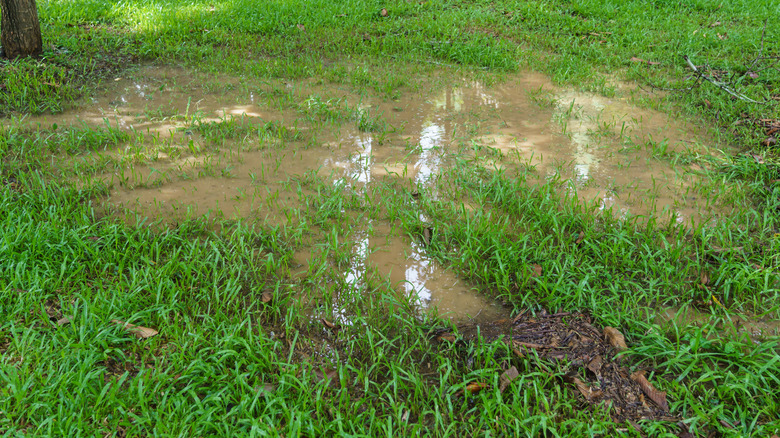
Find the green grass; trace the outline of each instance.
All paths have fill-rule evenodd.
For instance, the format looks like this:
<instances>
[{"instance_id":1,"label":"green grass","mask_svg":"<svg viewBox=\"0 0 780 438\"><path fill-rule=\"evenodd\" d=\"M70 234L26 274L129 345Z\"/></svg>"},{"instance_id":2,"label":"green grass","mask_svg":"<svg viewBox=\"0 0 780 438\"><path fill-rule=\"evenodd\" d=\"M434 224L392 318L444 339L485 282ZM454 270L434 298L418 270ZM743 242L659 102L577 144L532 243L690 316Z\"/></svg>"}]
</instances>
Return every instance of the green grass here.
<instances>
[{"instance_id":1,"label":"green grass","mask_svg":"<svg viewBox=\"0 0 780 438\"><path fill-rule=\"evenodd\" d=\"M583 311L599 326L617 326L627 337L626 367L650 370L655 387L668 393L671 411L700 435L769 436L780 433L780 350L777 337L751 338L728 324L734 314L777 320L780 316L780 157L776 148L760 146L766 133L751 120L780 118L777 101L759 105L735 98L707 82L657 98L623 91L615 84L685 88L694 84L682 55L747 97L761 101L778 96L778 6L770 1L718 2L503 1L392 2L119 1L40 1L45 46L42 58L0 62L0 114L8 116L0 128L0 429L6 436L411 436L640 436L630 425L613 423L605 409L586 405L575 387L563 380L577 365L519 358L504 342L479 339L451 344L434 340L442 330L458 330L375 274L350 284L343 273L355 262L357 244L373 223L385 223L422 244L429 229L428 255L513 311ZM496 84L523 68L546 73L558 84L608 94L625 93L637 102L701 122L719 140L734 146L733 153L714 157L672 150L663 139L626 145L674 166L701 163L703 180L690 194L734 206L733 213L689 228L661 216L620 218L572 195L559 174L546 179L533 166L471 141L486 130L478 113L457 121L459 151L444 157L452 165L435 180L417 186L401 178L363 186L333 182L331 176L309 169L290 176L279 172L282 163L319 144L332 130L350 129L392 146L404 129L374 108L361 106L363 97L392 102L465 76ZM84 107L117 76L132 76L134 64L182 65L205 75L232 74L268 108L294 116L279 121L227 116L215 121L188 109L186 115L162 106L145 110L144 120L174 120L184 126L169 138L153 132L120 129L111 119L99 125L31 126L26 117ZM239 220L218 209L204 215L148 218L102 203L114 190L155 189L174 182L212 178L228 183L238 177L233 170L249 152L266 154L268 165L251 173L251 190L231 196L251 198L258 211ZM702 325L660 325L654 315L665 307L696 308L712 316ZM672 436L680 432L672 422L645 421L641 428L648 436ZM157 336L140 340L113 322L114 318L160 331ZM295 251L312 251L307 271L296 277ZM515 365L521 376L500 393L499 375ZM540 90L528 93L543 111L559 104ZM627 138L619 128L605 123L592 136ZM157 165L160 154L188 163L166 169ZM463 389L473 381L490 385L475 395ZM217 95L231 88L215 79L208 91ZM507 171L486 170L486 162L506 165ZM420 145L407 144L407 153L421 153ZM577 109L561 110L562 124ZM264 220L271 211L285 220ZM661 64L633 62L632 56Z\"/></svg>"}]
</instances>

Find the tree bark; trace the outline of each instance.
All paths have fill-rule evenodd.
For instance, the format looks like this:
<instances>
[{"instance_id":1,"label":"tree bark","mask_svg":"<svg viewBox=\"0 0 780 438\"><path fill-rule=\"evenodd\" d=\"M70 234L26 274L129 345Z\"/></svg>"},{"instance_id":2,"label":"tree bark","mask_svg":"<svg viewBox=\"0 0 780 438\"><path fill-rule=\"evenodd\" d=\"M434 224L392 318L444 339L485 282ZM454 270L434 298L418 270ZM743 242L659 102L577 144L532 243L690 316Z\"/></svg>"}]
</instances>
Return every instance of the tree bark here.
<instances>
[{"instance_id":1,"label":"tree bark","mask_svg":"<svg viewBox=\"0 0 780 438\"><path fill-rule=\"evenodd\" d=\"M38 55L42 53L42 39L35 0L0 0L1 17L0 24L0 41L5 57L13 59L22 56Z\"/></svg>"}]
</instances>

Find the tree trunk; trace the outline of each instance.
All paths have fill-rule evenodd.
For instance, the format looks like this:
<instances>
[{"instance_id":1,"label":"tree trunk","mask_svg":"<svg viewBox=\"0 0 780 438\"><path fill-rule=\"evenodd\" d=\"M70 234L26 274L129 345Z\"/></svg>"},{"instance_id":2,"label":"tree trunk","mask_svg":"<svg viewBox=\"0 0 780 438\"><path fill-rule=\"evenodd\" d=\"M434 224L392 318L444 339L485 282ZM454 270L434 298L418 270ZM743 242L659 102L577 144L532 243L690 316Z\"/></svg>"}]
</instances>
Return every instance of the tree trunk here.
<instances>
[{"instance_id":1,"label":"tree trunk","mask_svg":"<svg viewBox=\"0 0 780 438\"><path fill-rule=\"evenodd\" d=\"M22 56L39 55L42 51L42 39L35 0L0 0L1 17L0 26L0 40L5 57L13 59Z\"/></svg>"}]
</instances>

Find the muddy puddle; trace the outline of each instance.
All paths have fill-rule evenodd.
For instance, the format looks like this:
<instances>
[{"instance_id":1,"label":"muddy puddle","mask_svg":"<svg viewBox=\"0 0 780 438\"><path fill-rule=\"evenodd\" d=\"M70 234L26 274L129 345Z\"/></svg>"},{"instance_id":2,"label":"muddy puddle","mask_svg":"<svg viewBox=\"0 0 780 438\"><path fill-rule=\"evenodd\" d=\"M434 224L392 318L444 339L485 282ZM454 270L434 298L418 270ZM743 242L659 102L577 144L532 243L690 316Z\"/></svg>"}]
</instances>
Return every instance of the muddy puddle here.
<instances>
[{"instance_id":1,"label":"muddy puddle","mask_svg":"<svg viewBox=\"0 0 780 438\"><path fill-rule=\"evenodd\" d=\"M193 217L252 218L274 226L290 223L308 190L307 175L315 175L360 191L381 180L401 178L416 186L434 186L435 177L450 165L453 155L465 153L490 168L503 168L509 172L532 167L538 182L557 177L583 200L596 200L599 207L621 214L668 215L683 223L715 215L715 206L694 191L698 179L692 166L670 164L670 156L709 152L710 141L694 127L677 122L656 111L631 106L625 98L608 98L554 87L544 75L522 74L490 88L475 80L456 80L446 86L435 82L418 92L409 91L397 100L385 100L355 93L349 86L321 84L315 81L252 83L238 78L214 76L173 67L145 66L135 72L108 82L104 93L65 114L27 119L25 123L42 125L110 125L132 133L132 140L116 149L80 156L73 160L94 160L101 155L119 164L95 175L111 187L107 211L127 210L173 222ZM457 276L426 257L425 251L409 238L388 232L392 224L356 224L352 235L354 263L344 275L348 282L359 282L368 270L376 270L403 291L418 294L421 303L455 319L505 317L500 305L483 298Z\"/></svg>"}]
</instances>

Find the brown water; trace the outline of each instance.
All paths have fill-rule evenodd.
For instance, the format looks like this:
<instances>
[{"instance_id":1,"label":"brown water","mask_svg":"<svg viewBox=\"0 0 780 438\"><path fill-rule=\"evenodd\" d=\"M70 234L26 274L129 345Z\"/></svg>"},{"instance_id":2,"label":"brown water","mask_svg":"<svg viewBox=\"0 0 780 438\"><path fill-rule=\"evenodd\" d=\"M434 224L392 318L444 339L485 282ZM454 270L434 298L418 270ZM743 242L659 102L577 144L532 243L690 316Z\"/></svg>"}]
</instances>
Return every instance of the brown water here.
<instances>
[{"instance_id":1,"label":"brown water","mask_svg":"<svg viewBox=\"0 0 780 438\"><path fill-rule=\"evenodd\" d=\"M459 150L489 150L475 156L487 166L511 170L528 165L535 166L539 180L560 176L582 199L597 199L601 208L638 215L658 214L662 209L682 222L712 215L714 208L691 191L697 181L691 169L657 158L659 151L707 153L708 139L693 129L658 112L631 106L625 99L603 97L555 88L544 75L523 74L493 88L465 79L445 87L433 83L426 91L405 93L401 100L387 101L356 94L344 87L304 83L267 82L254 84L237 78L208 75L178 68L148 66L129 77L117 78L108 84L104 93L74 112L28 119L28 123L54 124L110 124L135 132L136 142L105 154L122 163L121 170L99 176L113 186L107 203L151 216L176 221L208 214L214 217L261 219L270 224L286 224L301 205L300 193L305 193L305 172L313 172L358 189L385 178L403 178L416 185L427 185L448 166L451 154ZM490 318L505 316L505 309L474 292L471 286L427 257L418 244L389 231L392 224L379 222L355 225L352 267L344 275L347 282L358 283L368 270L376 270L401 290L417 294L423 306L435 306L440 313L459 319L470 317ZM246 126L258 126L271 121L301 135L299 140L257 140L257 134L215 143L192 127L194 122L239 120ZM396 130L381 135L357 130L354 121L331 125L314 123L305 113L315 105L330 108L345 105L379 115ZM539 104L539 96L556 104Z\"/></svg>"}]
</instances>

